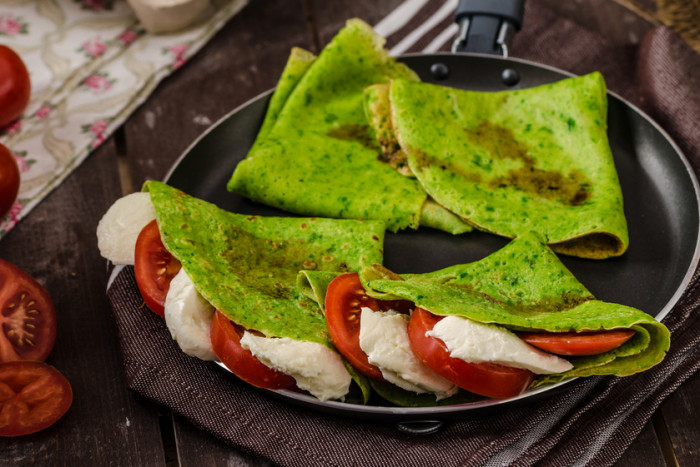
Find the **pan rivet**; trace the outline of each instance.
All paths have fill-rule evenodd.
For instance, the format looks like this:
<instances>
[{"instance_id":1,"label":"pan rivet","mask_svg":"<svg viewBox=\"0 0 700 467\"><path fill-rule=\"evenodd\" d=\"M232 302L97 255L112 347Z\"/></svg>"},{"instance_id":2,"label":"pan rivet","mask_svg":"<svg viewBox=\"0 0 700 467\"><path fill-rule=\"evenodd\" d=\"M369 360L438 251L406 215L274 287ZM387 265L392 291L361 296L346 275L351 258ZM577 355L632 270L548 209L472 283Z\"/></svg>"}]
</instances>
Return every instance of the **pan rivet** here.
<instances>
[{"instance_id":1,"label":"pan rivet","mask_svg":"<svg viewBox=\"0 0 700 467\"><path fill-rule=\"evenodd\" d=\"M501 77L504 84L508 86L512 86L516 85L520 81L520 77L518 72L513 69L507 68L502 71Z\"/></svg>"},{"instance_id":2,"label":"pan rivet","mask_svg":"<svg viewBox=\"0 0 700 467\"><path fill-rule=\"evenodd\" d=\"M442 80L446 79L449 75L449 68L443 63L435 63L431 66L430 71L433 77L438 80Z\"/></svg>"}]
</instances>

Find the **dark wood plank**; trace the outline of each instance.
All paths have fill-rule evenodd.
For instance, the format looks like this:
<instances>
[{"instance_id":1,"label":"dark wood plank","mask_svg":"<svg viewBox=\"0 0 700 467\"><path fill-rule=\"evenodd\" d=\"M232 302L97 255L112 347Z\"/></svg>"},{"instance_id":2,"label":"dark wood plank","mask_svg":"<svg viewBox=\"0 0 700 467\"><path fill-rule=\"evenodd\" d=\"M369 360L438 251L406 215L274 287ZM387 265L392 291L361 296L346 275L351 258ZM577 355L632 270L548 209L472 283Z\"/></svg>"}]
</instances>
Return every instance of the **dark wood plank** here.
<instances>
[{"instance_id":1,"label":"dark wood plank","mask_svg":"<svg viewBox=\"0 0 700 467\"><path fill-rule=\"evenodd\" d=\"M116 463L122 465L158 465L163 459L156 409L150 404L145 403L127 388L124 378L115 326L106 296L107 268L97 249L95 232L98 221L109 206L121 193L113 141L109 140L10 232L0 243L0 257L15 264L33 276L47 289L56 307L58 328L56 344L47 362L59 369L70 381L74 394L73 404L65 416L45 431L14 439L0 437L0 465L104 465Z\"/></svg>"},{"instance_id":2,"label":"dark wood plank","mask_svg":"<svg viewBox=\"0 0 700 467\"><path fill-rule=\"evenodd\" d=\"M174 420L175 436L178 441L179 467L199 467L203 465L214 467L225 467L229 466L244 467L272 467L274 464L267 460L250 453L245 453L233 448L228 444L197 428L181 417L175 416Z\"/></svg>"},{"instance_id":3,"label":"dark wood plank","mask_svg":"<svg viewBox=\"0 0 700 467\"><path fill-rule=\"evenodd\" d=\"M682 385L663 403L660 409L667 429L671 444L679 465L684 466L700 465L700 409L698 402L700 398L700 373L697 373Z\"/></svg>"},{"instance_id":4,"label":"dark wood plank","mask_svg":"<svg viewBox=\"0 0 700 467\"><path fill-rule=\"evenodd\" d=\"M655 466L661 466L665 465L665 461L664 454L659 443L657 433L651 420L644 428L640 434L623 454L619 460L615 463L615 467L637 467L642 465Z\"/></svg>"}]
</instances>

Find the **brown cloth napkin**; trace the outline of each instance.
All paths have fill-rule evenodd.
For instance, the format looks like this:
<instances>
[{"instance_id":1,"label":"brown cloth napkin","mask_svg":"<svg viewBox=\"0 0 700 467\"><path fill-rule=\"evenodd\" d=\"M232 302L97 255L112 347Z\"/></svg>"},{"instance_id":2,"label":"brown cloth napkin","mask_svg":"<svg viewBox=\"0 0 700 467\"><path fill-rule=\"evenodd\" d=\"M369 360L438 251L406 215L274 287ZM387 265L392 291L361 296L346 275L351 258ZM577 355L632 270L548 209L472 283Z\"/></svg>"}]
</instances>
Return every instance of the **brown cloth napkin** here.
<instances>
[{"instance_id":1,"label":"brown cloth napkin","mask_svg":"<svg viewBox=\"0 0 700 467\"><path fill-rule=\"evenodd\" d=\"M672 333L671 351L663 362L647 372L625 378L600 377L583 380L541 400L507 408L497 413L470 415L449 424L433 435L411 435L397 430L395 423L379 423L329 416L293 406L247 386L212 363L206 363L184 355L170 337L163 320L144 309L133 276L133 268L123 268L108 290L119 332L128 384L132 389L188 418L196 425L242 449L284 465L380 465L384 466L465 465L530 465L538 462L548 465L611 465L635 438L663 400L700 367L700 285L697 273L681 299L664 321ZM561 18L534 0L527 0L524 28L515 38L511 54L581 74L600 69L611 89L648 112L673 136L695 168L700 170L700 134L691 127L700 121L699 79L700 58L678 37L663 27L652 31L639 46L613 46L594 33ZM397 31L387 45L397 42L405 32ZM430 5L422 15L428 16Z\"/></svg>"}]
</instances>

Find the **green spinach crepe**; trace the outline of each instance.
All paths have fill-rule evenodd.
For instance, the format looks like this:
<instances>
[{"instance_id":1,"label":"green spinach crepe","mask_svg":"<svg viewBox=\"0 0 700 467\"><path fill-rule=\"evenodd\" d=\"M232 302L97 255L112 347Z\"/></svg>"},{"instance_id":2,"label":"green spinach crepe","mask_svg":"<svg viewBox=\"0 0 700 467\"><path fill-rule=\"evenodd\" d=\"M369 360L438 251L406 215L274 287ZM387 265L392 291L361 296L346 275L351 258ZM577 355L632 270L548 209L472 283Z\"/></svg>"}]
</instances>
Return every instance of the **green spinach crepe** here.
<instances>
[{"instance_id":1,"label":"green spinach crepe","mask_svg":"<svg viewBox=\"0 0 700 467\"><path fill-rule=\"evenodd\" d=\"M144 186L154 204L162 240L167 250L179 260L201 296L235 322L246 328L258 331L269 337L283 337L319 343L334 348L327 333L325 318L316 303L299 292L295 284L298 271L309 270L332 275L343 272L356 271L373 263L381 263L384 233L384 223L376 221L339 220L314 218L266 217L233 214L159 182L147 182Z\"/></svg>"},{"instance_id":2,"label":"green spinach crepe","mask_svg":"<svg viewBox=\"0 0 700 467\"><path fill-rule=\"evenodd\" d=\"M465 222L434 203L423 209L427 196L418 181L400 176L390 165L380 161L381 152L373 137L363 106L363 89L376 83L387 83L393 79L416 80L416 75L407 67L393 60L383 48L384 40L373 32L370 26L359 20L349 20L345 26L316 58L309 52L294 48L271 100L261 130L246 158L238 164L228 184L229 190L256 201L298 214L337 218L371 219L384 220L391 231L424 225L459 233L472 229Z\"/></svg>"},{"instance_id":3,"label":"green spinach crepe","mask_svg":"<svg viewBox=\"0 0 700 467\"><path fill-rule=\"evenodd\" d=\"M544 239L537 233L525 233L500 250L481 260L469 264L457 265L431 273L396 275L377 265L362 270L361 278L369 294L381 299L403 299L413 301L416 305L437 315L455 315L482 323L496 324L513 331L578 332L620 329L631 329L635 331L634 336L619 348L599 355L567 358L575 367L565 373L537 376L533 386L557 382L569 377L599 375L611 375L624 376L645 370L661 361L669 347L669 333L666 327L647 314L631 307L599 301L572 275L547 246Z\"/></svg>"},{"instance_id":4,"label":"green spinach crepe","mask_svg":"<svg viewBox=\"0 0 700 467\"><path fill-rule=\"evenodd\" d=\"M606 134L607 105L605 84L599 72L584 76L528 89L497 92L476 92L399 79L392 81L389 92L393 129L410 171L435 201L479 229L512 238L529 231L541 232L555 251L576 256L600 259L623 254L629 243L620 185Z\"/></svg>"}]
</instances>

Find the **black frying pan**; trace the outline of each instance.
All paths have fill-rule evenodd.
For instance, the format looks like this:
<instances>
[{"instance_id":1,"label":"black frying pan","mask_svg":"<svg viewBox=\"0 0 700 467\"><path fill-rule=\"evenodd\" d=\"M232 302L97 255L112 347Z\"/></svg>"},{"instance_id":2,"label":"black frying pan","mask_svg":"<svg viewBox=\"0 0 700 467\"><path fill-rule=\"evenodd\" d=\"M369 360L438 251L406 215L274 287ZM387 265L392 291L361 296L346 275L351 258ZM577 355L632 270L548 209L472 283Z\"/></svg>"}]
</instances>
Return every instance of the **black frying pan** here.
<instances>
[{"instance_id":1,"label":"black frying pan","mask_svg":"<svg viewBox=\"0 0 700 467\"><path fill-rule=\"evenodd\" d=\"M664 131L638 109L614 94L609 94L608 135L622 187L630 238L630 247L622 257L600 261L561 256L562 261L597 298L639 308L660 320L669 312L685 289L698 263L700 222L698 183L686 159ZM226 190L226 184L236 165L246 156L261 123L272 91L247 102L216 123L183 154L166 178L168 183L192 195L212 202L223 208L237 213L282 216L290 214L245 199ZM530 87L560 80L571 75L565 72L526 61L495 56L459 53L455 54L412 55L399 58L419 74L423 81L464 89L488 91ZM399 273L418 273L440 269L454 264L478 260L504 246L509 240L480 232L455 236L431 229L420 229L396 234L387 233L385 243L385 266ZM355 405L336 402L321 402L312 397L286 391L268 391L272 395L303 406L342 416L404 421L463 418L474 411L497 410L509 404L521 403L548 396L571 381L527 392L516 398L504 401L492 400L448 407L406 408ZM504 26L491 27L504 38ZM473 27L476 17L468 16Z\"/></svg>"}]
</instances>

